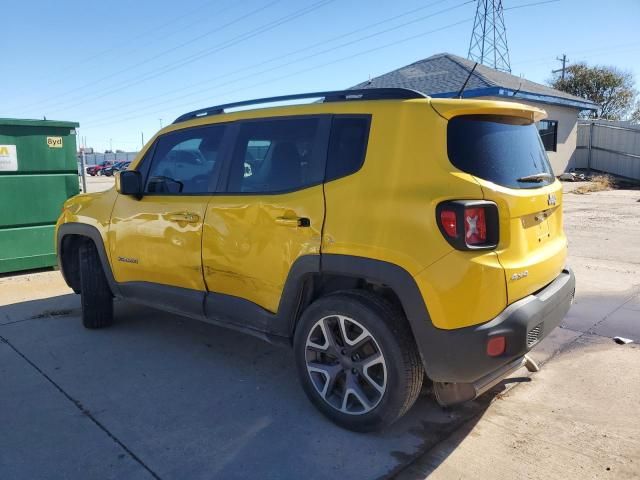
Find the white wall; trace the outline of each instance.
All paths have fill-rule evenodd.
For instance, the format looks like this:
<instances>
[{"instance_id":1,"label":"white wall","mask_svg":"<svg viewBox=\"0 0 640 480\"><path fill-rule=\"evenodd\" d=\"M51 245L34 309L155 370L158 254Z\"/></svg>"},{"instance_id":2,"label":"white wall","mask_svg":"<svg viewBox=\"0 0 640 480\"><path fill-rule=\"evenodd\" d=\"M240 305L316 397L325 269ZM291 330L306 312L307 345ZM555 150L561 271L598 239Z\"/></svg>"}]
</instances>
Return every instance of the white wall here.
<instances>
[{"instance_id":1,"label":"white wall","mask_svg":"<svg viewBox=\"0 0 640 480\"><path fill-rule=\"evenodd\" d=\"M522 103L542 109L547 112L547 119L558 121L557 152L546 152L549 158L555 175L559 175L567 170L576 150L577 126L577 119L579 110L573 108L539 103L518 99L517 101L502 97L483 97L495 100L506 101L513 101L517 103Z\"/></svg>"}]
</instances>

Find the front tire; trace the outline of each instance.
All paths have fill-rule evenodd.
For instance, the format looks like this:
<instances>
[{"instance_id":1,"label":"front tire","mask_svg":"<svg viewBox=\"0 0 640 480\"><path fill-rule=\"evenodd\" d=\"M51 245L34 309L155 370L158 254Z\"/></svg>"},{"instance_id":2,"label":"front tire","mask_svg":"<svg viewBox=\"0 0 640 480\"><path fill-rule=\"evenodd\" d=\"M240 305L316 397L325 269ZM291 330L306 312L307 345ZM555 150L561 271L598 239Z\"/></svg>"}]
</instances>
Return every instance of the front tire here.
<instances>
[{"instance_id":1,"label":"front tire","mask_svg":"<svg viewBox=\"0 0 640 480\"><path fill-rule=\"evenodd\" d=\"M323 414L342 427L359 432L377 430L393 423L408 411L420 394L424 373L411 331L401 311L380 297L365 291L355 290L331 294L316 301L303 313L294 336L294 353L299 377L305 392L311 401Z\"/></svg>"},{"instance_id":2,"label":"front tire","mask_svg":"<svg viewBox=\"0 0 640 480\"><path fill-rule=\"evenodd\" d=\"M82 314L82 321L85 328L92 329L96 329L108 327L113 323L113 296L103 270L102 265L95 244L90 241L86 241L80 247L79 251L80 273L80 283Z\"/></svg>"}]
</instances>

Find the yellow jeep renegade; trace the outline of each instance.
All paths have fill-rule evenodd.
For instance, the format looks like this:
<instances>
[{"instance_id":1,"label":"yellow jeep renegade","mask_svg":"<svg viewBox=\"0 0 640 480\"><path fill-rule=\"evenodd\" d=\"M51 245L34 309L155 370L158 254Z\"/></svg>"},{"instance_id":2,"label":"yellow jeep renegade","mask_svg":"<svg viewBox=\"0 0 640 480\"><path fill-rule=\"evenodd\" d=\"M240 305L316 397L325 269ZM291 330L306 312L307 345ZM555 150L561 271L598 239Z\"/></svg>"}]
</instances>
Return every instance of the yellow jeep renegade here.
<instances>
[{"instance_id":1,"label":"yellow jeep renegade","mask_svg":"<svg viewBox=\"0 0 640 480\"><path fill-rule=\"evenodd\" d=\"M562 187L553 175L535 125L545 112L525 105L493 101L430 98L406 89L367 89L288 96L222 105L185 114L150 140L129 169L117 175L115 188L101 193L79 195L66 202L57 226L57 246L60 266L67 283L81 296L83 324L88 328L104 328L113 322L113 297L135 301L293 346L300 382L314 406L338 424L359 431L381 428L402 416L414 403L424 381L432 382L436 398L443 406L471 400L527 361L524 355L560 323L572 301L576 280L565 264L568 244L562 226ZM230 108L270 102L318 98L323 102L228 112Z\"/></svg>"}]
</instances>

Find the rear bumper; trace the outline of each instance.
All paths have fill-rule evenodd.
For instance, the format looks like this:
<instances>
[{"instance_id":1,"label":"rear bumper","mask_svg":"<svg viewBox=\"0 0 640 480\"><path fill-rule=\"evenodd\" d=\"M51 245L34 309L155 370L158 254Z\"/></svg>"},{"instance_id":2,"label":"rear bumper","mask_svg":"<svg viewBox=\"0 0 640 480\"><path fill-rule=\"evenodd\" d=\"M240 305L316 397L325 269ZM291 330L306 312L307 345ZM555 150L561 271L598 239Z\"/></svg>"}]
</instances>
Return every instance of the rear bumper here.
<instances>
[{"instance_id":1,"label":"rear bumper","mask_svg":"<svg viewBox=\"0 0 640 480\"><path fill-rule=\"evenodd\" d=\"M521 367L525 364L525 357L518 357L505 365L481 378L471 383L456 383L434 382L434 392L436 399L440 405L445 406L453 405L472 400L490 389L513 372Z\"/></svg>"},{"instance_id":2,"label":"rear bumper","mask_svg":"<svg viewBox=\"0 0 640 480\"><path fill-rule=\"evenodd\" d=\"M575 290L575 278L571 269L564 269L557 278L543 289L512 304L491 321L480 325L452 330L430 328L424 332L426 336L417 339L426 369L430 377L434 382L446 384L468 384L467 386L459 385L451 385L446 388L467 392L462 396L469 396L472 390L479 394L520 366L524 355L558 326L570 307ZM506 351L498 357L491 357L486 354L487 339L497 335L504 336L506 340Z\"/></svg>"}]
</instances>

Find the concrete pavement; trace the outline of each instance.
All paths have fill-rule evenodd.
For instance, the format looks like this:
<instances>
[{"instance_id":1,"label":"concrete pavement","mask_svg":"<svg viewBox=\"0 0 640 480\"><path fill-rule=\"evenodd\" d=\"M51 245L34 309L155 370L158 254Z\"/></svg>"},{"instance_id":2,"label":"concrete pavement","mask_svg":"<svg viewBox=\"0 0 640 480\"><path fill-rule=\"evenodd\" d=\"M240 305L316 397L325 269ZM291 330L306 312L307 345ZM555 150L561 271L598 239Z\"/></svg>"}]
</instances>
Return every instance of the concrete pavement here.
<instances>
[{"instance_id":1,"label":"concrete pavement","mask_svg":"<svg viewBox=\"0 0 640 480\"><path fill-rule=\"evenodd\" d=\"M32 312L46 312L34 319L24 304L4 307L5 318L0 330L2 343L0 423L8 434L0 435L0 473L0 478L79 478L78 471L105 471L105 478L123 478L132 472L142 478L147 474L161 478L245 478L259 473L260 478L325 478L344 475L353 478L374 478L393 470L403 458L411 458L440 437L433 432L451 429L477 414L487 404L483 399L453 412L443 412L428 398L423 398L407 417L382 434L360 435L340 429L323 418L307 400L297 382L290 351L238 333L140 307L118 304L116 325L104 331L87 331L80 326L78 296L66 295L58 299L59 310L46 314L47 300L31 302Z\"/></svg>"},{"instance_id":2,"label":"concrete pavement","mask_svg":"<svg viewBox=\"0 0 640 480\"><path fill-rule=\"evenodd\" d=\"M507 479L522 478L577 480L600 478L635 479L640 473L640 408L637 395L640 382L640 347L635 344L620 346L603 337L586 334L550 362L528 382L523 383L495 402L480 417L469 422L401 473L399 479L429 478L434 479Z\"/></svg>"},{"instance_id":3,"label":"concrete pavement","mask_svg":"<svg viewBox=\"0 0 640 480\"><path fill-rule=\"evenodd\" d=\"M538 361L550 361L533 377L518 371L512 379L518 388L485 396L460 408L444 411L425 395L404 419L383 433L363 435L341 430L326 420L309 404L297 382L289 351L231 331L141 307L118 303L116 325L97 332L82 329L79 318L79 299L62 283L58 272L0 278L0 479L110 478L339 478L362 479L385 477L422 478L431 473L437 478L515 478L582 478L640 476L638 443L640 382L637 377L640 350L635 345L618 346L608 337L622 335L640 341L640 243L640 192L615 192L565 196L565 224L570 240L571 262L578 278L577 301L562 325L532 353Z\"/></svg>"}]
</instances>

